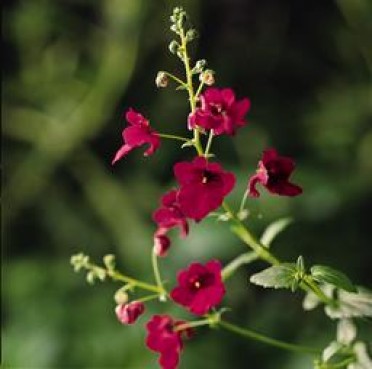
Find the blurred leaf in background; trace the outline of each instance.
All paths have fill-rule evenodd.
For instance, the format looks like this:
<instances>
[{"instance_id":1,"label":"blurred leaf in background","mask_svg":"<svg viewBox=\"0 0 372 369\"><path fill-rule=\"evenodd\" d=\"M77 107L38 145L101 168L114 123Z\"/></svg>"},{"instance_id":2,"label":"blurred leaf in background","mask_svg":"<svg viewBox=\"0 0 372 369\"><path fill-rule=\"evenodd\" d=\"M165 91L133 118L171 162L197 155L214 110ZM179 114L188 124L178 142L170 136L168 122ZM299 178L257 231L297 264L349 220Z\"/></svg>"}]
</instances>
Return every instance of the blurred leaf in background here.
<instances>
[{"instance_id":1,"label":"blurred leaf in background","mask_svg":"<svg viewBox=\"0 0 372 369\"><path fill-rule=\"evenodd\" d=\"M187 98L171 89L157 90L153 80L158 70L182 71L181 65L166 51L170 38L168 17L174 5L184 5L200 34L194 53L196 59L205 58L214 70L218 86L233 86L241 96L249 96L253 103L249 126L233 139L219 138L215 145L217 158L237 173L238 183L230 201L237 205L263 149L269 145L296 158L298 167L297 179L305 189L303 197L289 200L266 195L248 203L251 213L248 221L258 233L277 217L292 217L297 221L277 239L273 246L282 259L292 260L301 253L311 263L329 264L343 271L359 284L370 284L371 237L368 216L372 209L372 108L370 26L371 3L367 0L339 0L335 2L227 0L210 1L90 0L49 1L45 0L19 0L4 3L3 22L5 57L2 102L3 140L2 305L3 365L8 368L156 368L156 358L143 347L145 317L133 328L124 327L115 321L113 295L117 286L106 284L88 287L82 277L73 273L69 263L69 255L82 251L98 259L108 253L117 253L119 268L151 280L150 255L153 227L150 213L157 207L159 196L173 185L172 164L179 158L193 155L187 148L181 152L173 142L164 142L161 149L154 157L145 159L137 151L114 168L109 163L121 141L122 111L131 106L147 115L159 131L186 135ZM251 265L229 280L226 302L239 322L273 336L292 341L327 343L336 328L318 311L302 314L301 296L289 297L286 292L270 293L247 285L247 275L258 271L260 266ZM259 367L266 368L307 369L308 360L274 350L268 356L266 347L243 341L224 332L203 330L186 347L182 367L224 368ZM246 249L222 224L210 219L191 229L191 235L185 240L176 240L168 258L162 264L166 278L172 283L176 271L191 260L217 257L226 262ZM158 309L155 303L150 303L147 316ZM174 314L188 318L182 310L174 308Z\"/></svg>"}]
</instances>

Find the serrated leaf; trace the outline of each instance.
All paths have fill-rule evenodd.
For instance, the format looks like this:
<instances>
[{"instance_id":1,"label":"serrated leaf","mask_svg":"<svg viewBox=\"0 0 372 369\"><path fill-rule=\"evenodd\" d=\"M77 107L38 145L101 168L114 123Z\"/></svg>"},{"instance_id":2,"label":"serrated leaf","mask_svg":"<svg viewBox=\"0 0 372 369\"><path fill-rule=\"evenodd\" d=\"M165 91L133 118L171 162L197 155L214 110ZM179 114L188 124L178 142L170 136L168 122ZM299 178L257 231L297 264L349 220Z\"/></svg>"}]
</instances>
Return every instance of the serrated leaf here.
<instances>
[{"instance_id":1,"label":"serrated leaf","mask_svg":"<svg viewBox=\"0 0 372 369\"><path fill-rule=\"evenodd\" d=\"M280 288L291 288L293 283L296 279L296 265L292 263L282 263L284 264L272 266L260 272L255 274L250 277L250 282L257 285L267 288L273 288L277 289Z\"/></svg>"},{"instance_id":2,"label":"serrated leaf","mask_svg":"<svg viewBox=\"0 0 372 369\"><path fill-rule=\"evenodd\" d=\"M321 265L316 265L311 268L311 274L314 279L319 282L323 282L331 284L341 289L345 290L349 292L357 292L356 288L347 276L343 273L330 267Z\"/></svg>"},{"instance_id":3,"label":"serrated leaf","mask_svg":"<svg viewBox=\"0 0 372 369\"><path fill-rule=\"evenodd\" d=\"M359 288L357 293L350 293L343 290L338 291L338 307L325 306L325 311L328 316L334 319L346 318L359 317L372 317L372 292L363 288Z\"/></svg>"},{"instance_id":4,"label":"serrated leaf","mask_svg":"<svg viewBox=\"0 0 372 369\"><path fill-rule=\"evenodd\" d=\"M278 220L275 221L268 226L267 227L263 233L260 239L260 241L264 246L269 247L273 241L280 232L284 231L287 226L293 221L292 219L287 217L288 218L282 218Z\"/></svg>"}]
</instances>

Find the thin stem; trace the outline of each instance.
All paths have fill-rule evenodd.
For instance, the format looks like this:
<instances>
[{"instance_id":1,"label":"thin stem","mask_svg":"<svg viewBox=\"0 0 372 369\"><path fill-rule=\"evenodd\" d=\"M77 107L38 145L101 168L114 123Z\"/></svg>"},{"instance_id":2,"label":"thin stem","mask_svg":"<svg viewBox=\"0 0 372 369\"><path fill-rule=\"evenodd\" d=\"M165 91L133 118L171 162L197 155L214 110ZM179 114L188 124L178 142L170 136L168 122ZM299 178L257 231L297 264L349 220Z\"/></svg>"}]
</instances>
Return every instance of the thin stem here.
<instances>
[{"instance_id":1,"label":"thin stem","mask_svg":"<svg viewBox=\"0 0 372 369\"><path fill-rule=\"evenodd\" d=\"M246 191L244 193L239 209L239 212L242 212L244 210L245 206L248 196L249 191L247 188Z\"/></svg>"},{"instance_id":2,"label":"thin stem","mask_svg":"<svg viewBox=\"0 0 372 369\"><path fill-rule=\"evenodd\" d=\"M313 280L309 275L305 276L303 281L305 285L305 289L308 286L313 293L322 301L326 304L333 306L335 306L336 302L335 300L331 298L326 295L325 294Z\"/></svg>"},{"instance_id":3,"label":"thin stem","mask_svg":"<svg viewBox=\"0 0 372 369\"><path fill-rule=\"evenodd\" d=\"M187 40L183 28L180 33L181 43L181 48L183 53L183 57L182 59L185 67L186 77L187 82L186 83L187 88L189 96L189 100L191 112L192 114L196 108L196 103L195 99L194 88L192 78L192 74L190 66L190 63L187 51ZM203 155L203 150L200 141L200 133L197 127L193 129L194 137L194 145L197 151L198 155Z\"/></svg>"},{"instance_id":4,"label":"thin stem","mask_svg":"<svg viewBox=\"0 0 372 369\"><path fill-rule=\"evenodd\" d=\"M151 284L149 284L127 276L122 274L115 270L108 270L107 273L113 280L116 280L124 282L129 284L134 287L138 287L149 291L156 292L159 294L161 291L159 287Z\"/></svg>"},{"instance_id":5,"label":"thin stem","mask_svg":"<svg viewBox=\"0 0 372 369\"><path fill-rule=\"evenodd\" d=\"M320 354L321 350L309 347L298 345L293 344L285 342L271 338L258 333L251 330L241 328L241 327L234 325L226 321L221 320L218 324L223 328L229 331L237 334L244 337L264 343L278 348L294 352L298 352L310 354Z\"/></svg>"},{"instance_id":6,"label":"thin stem","mask_svg":"<svg viewBox=\"0 0 372 369\"><path fill-rule=\"evenodd\" d=\"M144 302L152 300L157 299L159 298L159 294L152 294L154 295L149 295L144 297L137 300L135 301Z\"/></svg>"},{"instance_id":7,"label":"thin stem","mask_svg":"<svg viewBox=\"0 0 372 369\"><path fill-rule=\"evenodd\" d=\"M159 299L163 301L165 301L166 297L166 292L165 290L162 282L158 264L158 258L155 252L153 250L152 255L152 264L155 280L158 287L159 293Z\"/></svg>"},{"instance_id":8,"label":"thin stem","mask_svg":"<svg viewBox=\"0 0 372 369\"><path fill-rule=\"evenodd\" d=\"M209 133L208 139L206 147L204 154L205 157L207 158L210 151L214 135L213 129L211 129Z\"/></svg>"},{"instance_id":9,"label":"thin stem","mask_svg":"<svg viewBox=\"0 0 372 369\"><path fill-rule=\"evenodd\" d=\"M165 71L162 71L163 73L172 79L179 84L185 88L187 88L187 84L183 81L177 77L170 73Z\"/></svg>"},{"instance_id":10,"label":"thin stem","mask_svg":"<svg viewBox=\"0 0 372 369\"><path fill-rule=\"evenodd\" d=\"M177 331L181 331L186 329L193 328L200 326L208 325L211 323L210 320L211 319L204 319L196 321L192 322L188 322L183 324L178 325L174 330Z\"/></svg>"},{"instance_id":11,"label":"thin stem","mask_svg":"<svg viewBox=\"0 0 372 369\"><path fill-rule=\"evenodd\" d=\"M341 369L345 367L350 364L355 362L355 357L350 357L338 363L334 364L332 364L331 368L334 369Z\"/></svg>"},{"instance_id":12,"label":"thin stem","mask_svg":"<svg viewBox=\"0 0 372 369\"><path fill-rule=\"evenodd\" d=\"M195 94L195 98L196 100L199 96L201 92L204 85L204 81L201 81Z\"/></svg>"},{"instance_id":13,"label":"thin stem","mask_svg":"<svg viewBox=\"0 0 372 369\"><path fill-rule=\"evenodd\" d=\"M251 251L240 255L234 259L222 269L222 279L225 280L229 278L239 267L243 265L248 264L258 259L258 257L255 252Z\"/></svg>"},{"instance_id":14,"label":"thin stem","mask_svg":"<svg viewBox=\"0 0 372 369\"><path fill-rule=\"evenodd\" d=\"M179 136L167 134L161 133L156 134L160 137L170 139L177 140L185 142L188 142L189 140L189 139Z\"/></svg>"}]
</instances>

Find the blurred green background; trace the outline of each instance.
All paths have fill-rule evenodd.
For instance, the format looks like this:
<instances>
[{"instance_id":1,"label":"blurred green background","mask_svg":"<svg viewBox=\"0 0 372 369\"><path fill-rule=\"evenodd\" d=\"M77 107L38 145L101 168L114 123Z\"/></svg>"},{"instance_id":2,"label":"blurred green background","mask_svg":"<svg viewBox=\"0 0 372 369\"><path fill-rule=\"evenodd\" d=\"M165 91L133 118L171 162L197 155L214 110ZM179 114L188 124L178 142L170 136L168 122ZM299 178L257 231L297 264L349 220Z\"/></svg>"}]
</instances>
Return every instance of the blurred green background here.
<instances>
[{"instance_id":1,"label":"blurred green background","mask_svg":"<svg viewBox=\"0 0 372 369\"><path fill-rule=\"evenodd\" d=\"M93 0L16 0L3 2L4 63L2 105L3 130L2 295L2 359L4 368L157 368L156 355L144 348L144 324L151 313L166 309L152 302L136 327L124 327L116 321L112 296L118 285L106 283L88 287L82 274L74 274L69 264L70 255L82 251L99 260L106 253L116 253L121 271L151 280L150 253L154 228L150 214L157 206L160 195L173 186L172 163L182 158L192 158L191 149L179 150L177 143L166 141L153 157L145 159L140 149L112 168L109 161L121 143L122 111L132 106L150 118L155 128L164 133L186 134L187 101L184 92L175 93L173 88L157 90L153 82L158 69L182 73L181 63L166 50L171 37L168 18L174 5L184 5L200 34L193 51L195 58L206 58L211 68L217 71L217 86L232 86L239 95L251 97L250 124L233 139L220 136L214 145L216 156L237 175L239 182L229 202L237 204L264 148L271 144L283 154L295 157L298 167L294 179L304 187L304 194L294 200L265 195L258 200L249 200L251 228L259 234L270 221L282 216L293 216L297 221L275 241L275 251L282 259L293 260L301 253L308 265L316 262L342 269L355 283L371 287L372 133L372 93L371 2L367 0L301 1L217 0L213 1ZM232 307L231 320L281 339L321 346L332 340L335 326L319 309L305 314L301 308L301 293L264 291L247 283L248 276L265 265L259 263L242 269L228 281L225 304ZM226 332L203 329L186 345L181 368L225 369L230 368L311 369L310 358L290 354L235 337ZM247 248L229 233L226 224L207 220L192 229L186 241L174 234L174 245L168 258L161 263L164 276L173 284L176 270L196 259L203 261L218 257L225 263ZM173 314L186 319L190 316L180 308L173 308Z\"/></svg>"}]
</instances>

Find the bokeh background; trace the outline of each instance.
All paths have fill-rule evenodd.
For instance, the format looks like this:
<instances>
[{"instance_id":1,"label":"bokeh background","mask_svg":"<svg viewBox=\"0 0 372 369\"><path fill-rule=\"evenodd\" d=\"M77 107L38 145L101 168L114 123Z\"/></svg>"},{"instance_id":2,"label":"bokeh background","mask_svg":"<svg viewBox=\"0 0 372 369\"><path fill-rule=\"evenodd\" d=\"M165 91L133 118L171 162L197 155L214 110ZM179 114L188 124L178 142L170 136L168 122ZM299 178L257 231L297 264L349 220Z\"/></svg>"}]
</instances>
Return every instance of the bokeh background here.
<instances>
[{"instance_id":1,"label":"bokeh background","mask_svg":"<svg viewBox=\"0 0 372 369\"><path fill-rule=\"evenodd\" d=\"M125 327L116 322L112 295L119 285L110 282L87 286L83 274L74 274L69 263L70 256L80 251L90 254L98 263L106 253L115 253L121 270L148 280L152 279L150 259L154 226L150 218L161 194L173 186L172 165L176 160L193 157L190 149L179 150L178 143L167 141L153 157L145 159L139 149L112 169L110 162L114 153L121 144L122 112L129 107L137 108L147 116L158 131L186 135L187 100L183 92L175 93L173 88L157 90L153 81L158 70L182 73L181 63L167 51L171 36L168 18L174 5L184 5L200 35L192 51L196 59L205 58L216 72L217 86L232 86L239 96L249 96L253 102L248 124L235 138L221 137L214 143L215 155L239 178L236 190L228 201L237 205L264 147L274 146L283 154L295 157L298 167L294 179L304 187L304 194L294 200L265 195L258 200L249 200L251 228L258 234L275 218L292 215L296 222L274 242L275 251L282 259L293 260L301 253L307 264L322 263L343 270L355 283L371 287L372 133L372 102L371 83L372 61L371 2L367 0L301 1L217 0L213 1L89 0L14 0L3 2L4 66L2 104L3 131L2 294L2 360L4 368L157 368L156 356L144 347L144 325L150 314L166 308L150 302L146 314L135 327ZM248 276L265 265L258 263L241 269L227 283L228 293L224 303L233 309L228 315L231 320L277 338L320 346L332 340L336 325L326 318L320 309L304 314L301 307L302 293L264 291L248 284ZM187 344L180 368L226 369L230 368L311 369L311 358L286 353L218 331L203 329ZM190 236L181 242L174 233L174 245L168 258L160 263L164 276L172 285L177 270L192 260L220 259L226 263L247 248L230 234L226 225L211 219L192 227ZM173 314L186 319L190 316L180 308L172 308Z\"/></svg>"}]
</instances>

